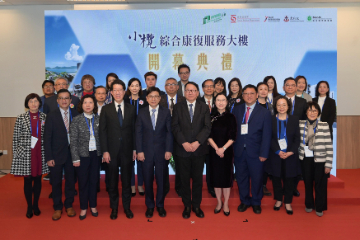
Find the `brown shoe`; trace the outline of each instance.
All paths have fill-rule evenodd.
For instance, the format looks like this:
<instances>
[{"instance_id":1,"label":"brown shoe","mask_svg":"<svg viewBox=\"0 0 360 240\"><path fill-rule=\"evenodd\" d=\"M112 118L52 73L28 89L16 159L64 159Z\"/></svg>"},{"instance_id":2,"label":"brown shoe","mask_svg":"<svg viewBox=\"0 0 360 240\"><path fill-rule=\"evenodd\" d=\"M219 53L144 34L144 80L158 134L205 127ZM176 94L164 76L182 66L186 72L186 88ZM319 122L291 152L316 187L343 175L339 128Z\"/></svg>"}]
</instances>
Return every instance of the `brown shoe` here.
<instances>
[{"instance_id":1,"label":"brown shoe","mask_svg":"<svg viewBox=\"0 0 360 240\"><path fill-rule=\"evenodd\" d=\"M71 207L72 208L68 208L66 209L67 215L68 217L72 217L76 216L76 214L75 210Z\"/></svg>"},{"instance_id":2,"label":"brown shoe","mask_svg":"<svg viewBox=\"0 0 360 240\"><path fill-rule=\"evenodd\" d=\"M55 211L52 217L52 220L56 221L60 219L61 218L62 210L55 210Z\"/></svg>"}]
</instances>

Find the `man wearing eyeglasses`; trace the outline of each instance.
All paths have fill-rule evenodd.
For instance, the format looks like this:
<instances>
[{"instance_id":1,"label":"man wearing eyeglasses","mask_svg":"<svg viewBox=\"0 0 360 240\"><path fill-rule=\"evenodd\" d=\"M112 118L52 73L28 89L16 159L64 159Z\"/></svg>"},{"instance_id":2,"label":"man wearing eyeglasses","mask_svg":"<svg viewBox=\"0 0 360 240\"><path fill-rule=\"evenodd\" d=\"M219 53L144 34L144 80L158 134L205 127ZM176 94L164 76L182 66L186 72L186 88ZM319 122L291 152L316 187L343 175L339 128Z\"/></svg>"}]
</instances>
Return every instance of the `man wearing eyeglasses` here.
<instances>
[{"instance_id":1,"label":"man wearing eyeglasses","mask_svg":"<svg viewBox=\"0 0 360 240\"><path fill-rule=\"evenodd\" d=\"M208 105L197 99L199 94L199 88L197 84L193 82L188 82L185 86L185 96L186 100L175 105L174 107L172 119L172 131L175 139L174 148L174 154L177 160L180 169L181 189L181 195L184 206L185 207L182 215L185 219L189 218L192 210L198 218L203 218L204 214L200 207L202 196L203 172L205 157L208 152L207 140L210 134L211 128L211 123ZM192 179L192 190L190 187L190 179Z\"/></svg>"},{"instance_id":2,"label":"man wearing eyeglasses","mask_svg":"<svg viewBox=\"0 0 360 240\"><path fill-rule=\"evenodd\" d=\"M173 137L171 131L171 116L168 107L158 106L161 98L159 88L155 87L150 87L146 97L149 107L140 109L137 117L135 129L136 135L136 143L137 159L142 162L142 167L145 186L145 203L147 207L145 214L146 218L152 218L155 206L156 206L159 216L163 217L167 216L164 207L166 177L168 176L168 163L172 155L173 149ZM153 181L154 183L154 168L155 166L156 186L157 184L156 203L154 200Z\"/></svg>"},{"instance_id":3,"label":"man wearing eyeglasses","mask_svg":"<svg viewBox=\"0 0 360 240\"><path fill-rule=\"evenodd\" d=\"M285 92L285 96L289 99L292 104L291 116L292 115L296 116L301 120L305 120L306 118L307 102L304 98L298 97L296 95L297 88L296 87L296 82L294 78L290 77L289 77L284 80L284 84L283 89ZM295 178L295 189L293 194L295 197L299 197L300 193L297 189L298 184L299 180L298 178Z\"/></svg>"},{"instance_id":4,"label":"man wearing eyeglasses","mask_svg":"<svg viewBox=\"0 0 360 240\"><path fill-rule=\"evenodd\" d=\"M179 88L177 94L180 96L185 96L185 85L189 82L190 72L190 68L189 66L185 64L180 64L178 68L178 75L180 79L180 81L178 81Z\"/></svg>"},{"instance_id":5,"label":"man wearing eyeglasses","mask_svg":"<svg viewBox=\"0 0 360 240\"><path fill-rule=\"evenodd\" d=\"M177 81L173 78L168 78L165 83L165 86L166 94L161 96L161 99L159 105L169 109L172 116L173 109L175 105L176 104L180 102L185 101L185 98L177 93L179 89L179 86ZM175 169L175 190L177 194L181 197L180 191L181 187L180 175L178 166ZM167 174L165 186L165 195L169 192L170 188L169 179L169 171L167 171ZM175 162L175 166L177 161L175 156L173 156Z\"/></svg>"},{"instance_id":6,"label":"man wearing eyeglasses","mask_svg":"<svg viewBox=\"0 0 360 240\"><path fill-rule=\"evenodd\" d=\"M61 89L56 96L59 107L47 114L45 125L44 137L45 159L49 167L51 175L52 194L54 213L52 217L54 221L59 220L61 217L63 206L65 206L68 217L74 217L76 214L72 206L74 201L75 189L75 168L72 162L70 150L70 146L69 129L72 119L78 115L78 113L74 108L70 108L71 101L71 93L66 89ZM65 172L65 200L63 204L62 200L62 185L63 169Z\"/></svg>"},{"instance_id":7,"label":"man wearing eyeglasses","mask_svg":"<svg viewBox=\"0 0 360 240\"><path fill-rule=\"evenodd\" d=\"M251 205L255 214L261 214L261 202L263 195L263 166L268 157L270 148L272 132L272 121L270 111L256 103L258 95L257 92L257 88L253 85L249 84L244 87L242 95L245 103L234 107L233 113L236 118L238 128L237 133L237 138L234 144L234 163L236 171L236 176L239 192L241 204L237 207L239 212L245 212ZM250 178L251 180L251 197L250 194Z\"/></svg>"},{"instance_id":8,"label":"man wearing eyeglasses","mask_svg":"<svg viewBox=\"0 0 360 240\"><path fill-rule=\"evenodd\" d=\"M57 100L57 96L56 94L53 96L45 99L43 110L44 113L47 114L50 112L59 108ZM55 85L54 85L56 93L57 92L58 92L62 89L66 89L66 91L69 87L69 84L67 79L62 77L55 79ZM76 111L78 103L80 102L79 98L75 96L71 96L71 101L70 108L74 108Z\"/></svg>"}]
</instances>

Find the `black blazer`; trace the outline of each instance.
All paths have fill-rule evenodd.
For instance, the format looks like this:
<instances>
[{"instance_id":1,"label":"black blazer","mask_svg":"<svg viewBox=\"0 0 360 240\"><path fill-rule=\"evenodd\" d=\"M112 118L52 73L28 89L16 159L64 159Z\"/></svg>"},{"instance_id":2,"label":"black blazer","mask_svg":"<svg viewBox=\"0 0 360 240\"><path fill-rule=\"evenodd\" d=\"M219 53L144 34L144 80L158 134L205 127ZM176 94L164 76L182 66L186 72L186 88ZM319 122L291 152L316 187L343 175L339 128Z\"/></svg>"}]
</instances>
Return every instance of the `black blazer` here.
<instances>
[{"instance_id":1,"label":"black blazer","mask_svg":"<svg viewBox=\"0 0 360 240\"><path fill-rule=\"evenodd\" d=\"M168 95L166 93L165 95L161 95L161 99L159 103L159 105L168 109L169 109L168 102L167 104L167 99ZM175 100L177 100L175 104L177 104L178 103L186 100L185 97L182 96L177 94L176 97L177 99Z\"/></svg>"},{"instance_id":2,"label":"black blazer","mask_svg":"<svg viewBox=\"0 0 360 240\"><path fill-rule=\"evenodd\" d=\"M144 108L148 108L149 105L146 99L146 97L143 93L138 99L139 103L139 112L140 110L140 109ZM131 104L130 97L129 95L125 94L124 99L125 103L127 103ZM132 104L135 108L136 111L137 107L134 103ZM137 113L136 116L138 113L137 111ZM136 117L135 120L136 122Z\"/></svg>"},{"instance_id":3,"label":"black blazer","mask_svg":"<svg viewBox=\"0 0 360 240\"><path fill-rule=\"evenodd\" d=\"M332 139L333 137L333 130L332 126L335 120L336 116L336 104L335 100L329 97L326 97L323 107L320 119L320 121L325 122L327 122L329 125L331 136ZM314 98L313 97L313 101L318 103L318 97Z\"/></svg>"},{"instance_id":4,"label":"black blazer","mask_svg":"<svg viewBox=\"0 0 360 240\"><path fill-rule=\"evenodd\" d=\"M101 150L103 152L109 152L111 161L117 161L118 157L119 149L121 149L122 159L125 159L127 161L132 161L133 151L135 148L135 126L136 108L128 103L125 103L124 108L124 117L122 127L120 125L117 113L115 106L114 101L109 104L104 106L101 111L99 127L99 131Z\"/></svg>"},{"instance_id":5,"label":"black blazer","mask_svg":"<svg viewBox=\"0 0 360 240\"><path fill-rule=\"evenodd\" d=\"M298 117L289 114L286 128L287 146L287 152L293 152L294 154L286 159L286 170L285 168L286 177L294 177L300 174L300 164L298 158L298 149L300 145L300 136L299 121ZM270 155L270 160L272 168L271 169L271 174L277 177L281 177L281 158L276 152L281 150L279 145L278 140L277 134L279 126L278 127L276 116L272 116L272 135Z\"/></svg>"},{"instance_id":6,"label":"black blazer","mask_svg":"<svg viewBox=\"0 0 360 240\"><path fill-rule=\"evenodd\" d=\"M195 110L193 118L193 122L191 122L188 108L187 101L180 102L174 106L173 114L172 119L172 131L176 142L174 145L174 155L181 157L189 157L193 154L195 156L200 156L204 155L208 153L208 149L207 140L210 134L211 130L211 122L209 109L207 105L199 100L196 100L195 106ZM195 152L186 152L182 145L183 143L187 142L191 143L197 141L201 144Z\"/></svg>"},{"instance_id":7,"label":"black blazer","mask_svg":"<svg viewBox=\"0 0 360 240\"><path fill-rule=\"evenodd\" d=\"M58 108L47 114L45 125L44 136L45 158L46 161L54 160L56 164L64 164L66 161L70 150L68 141L67 132L61 113L59 108ZM72 120L79 114L74 108L70 109L72 116ZM71 119L69 117L70 121L71 123Z\"/></svg>"},{"instance_id":8,"label":"black blazer","mask_svg":"<svg viewBox=\"0 0 360 240\"><path fill-rule=\"evenodd\" d=\"M158 114L156 123L155 130L153 130L149 108L144 108L140 110L137 118L135 127L136 133L136 147L137 153L144 152L145 156L145 159L153 159L155 155L155 159L164 159L165 155L165 152L173 152L173 138L171 130L171 117L169 109L159 106Z\"/></svg>"},{"instance_id":9,"label":"black blazer","mask_svg":"<svg viewBox=\"0 0 360 240\"><path fill-rule=\"evenodd\" d=\"M296 116L300 119L298 120L305 120L306 118L307 101L304 99L300 97L295 96L295 100L294 113L292 115ZM275 105L274 108L276 107ZM292 113L292 110L291 111Z\"/></svg>"},{"instance_id":10,"label":"black blazer","mask_svg":"<svg viewBox=\"0 0 360 240\"><path fill-rule=\"evenodd\" d=\"M45 101L43 105L43 112L46 114L59 108L57 101L57 94L55 94L55 95L48 98L45 98ZM80 101L78 97L71 95L71 99L72 99L70 106L70 108L72 108L76 110L77 112L77 107Z\"/></svg>"}]
</instances>

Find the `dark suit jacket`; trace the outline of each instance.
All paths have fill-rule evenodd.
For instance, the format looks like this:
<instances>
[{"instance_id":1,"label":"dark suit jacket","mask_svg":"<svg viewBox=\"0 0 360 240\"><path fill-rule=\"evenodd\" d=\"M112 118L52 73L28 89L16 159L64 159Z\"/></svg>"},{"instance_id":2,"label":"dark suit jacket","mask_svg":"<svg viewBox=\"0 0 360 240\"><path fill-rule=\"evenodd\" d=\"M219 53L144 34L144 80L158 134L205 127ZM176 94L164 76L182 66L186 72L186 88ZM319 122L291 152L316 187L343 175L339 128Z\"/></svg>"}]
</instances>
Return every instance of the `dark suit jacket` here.
<instances>
[{"instance_id":1,"label":"dark suit jacket","mask_svg":"<svg viewBox=\"0 0 360 240\"><path fill-rule=\"evenodd\" d=\"M335 100L329 97L326 97L323 107L320 119L323 122L327 122L329 125L331 136L332 137L333 130L332 126L335 120L336 116L336 104ZM318 97L314 98L313 97L313 101L318 103Z\"/></svg>"},{"instance_id":2,"label":"dark suit jacket","mask_svg":"<svg viewBox=\"0 0 360 240\"><path fill-rule=\"evenodd\" d=\"M57 94L55 94L55 95L45 99L45 101L43 105L43 112L46 114L59 108L57 101ZM72 99L70 106L70 108L77 110L77 107L80 101L78 97L71 95L71 99Z\"/></svg>"},{"instance_id":3,"label":"dark suit jacket","mask_svg":"<svg viewBox=\"0 0 360 240\"><path fill-rule=\"evenodd\" d=\"M110 154L111 162L118 159L119 148L121 149L122 159L125 159L127 161L132 161L133 150L135 150L135 126L136 108L128 103L125 103L124 108L124 117L122 127L120 125L117 113L115 106L115 101L109 104L104 106L101 111L99 129L100 143L102 152L109 152Z\"/></svg>"},{"instance_id":4,"label":"dark suit jacket","mask_svg":"<svg viewBox=\"0 0 360 240\"><path fill-rule=\"evenodd\" d=\"M208 153L207 140L210 134L211 130L211 122L209 109L207 105L199 100L196 100L194 116L193 117L193 122L191 122L188 108L187 101L180 102L174 106L173 114L172 119L172 131L176 142L174 145L174 155L181 157L190 157L193 153L195 157L196 156L202 156ZM197 141L201 144L195 152L186 152L182 145L183 143L187 142L191 143Z\"/></svg>"},{"instance_id":5,"label":"dark suit jacket","mask_svg":"<svg viewBox=\"0 0 360 240\"><path fill-rule=\"evenodd\" d=\"M240 157L244 149L244 145L246 144L246 149L247 153L250 157L255 158L261 157L268 158L270 148L271 140L272 127L271 122L271 112L256 103L248 121L248 135L241 135L241 128L242 122L245 112L246 104L242 104L234 107L233 113L236 118L238 128L237 133L237 139L234 144L234 154L236 157Z\"/></svg>"},{"instance_id":6,"label":"dark suit jacket","mask_svg":"<svg viewBox=\"0 0 360 240\"><path fill-rule=\"evenodd\" d=\"M295 96L295 102L294 113L292 115L296 116L300 119L298 120L305 120L306 118L307 101L304 99L300 97ZM274 107L276 107L275 105ZM292 113L292 110L291 111Z\"/></svg>"},{"instance_id":7,"label":"dark suit jacket","mask_svg":"<svg viewBox=\"0 0 360 240\"><path fill-rule=\"evenodd\" d=\"M139 95L139 112L140 110L140 109L144 108L148 108L149 105L146 99L146 97L143 93L140 97ZM126 94L125 93L124 99L125 103L127 103L131 104L130 98L129 98L130 96ZM134 106L134 102L132 105L136 108L137 108L135 104ZM136 117L135 120L136 122Z\"/></svg>"},{"instance_id":8,"label":"dark suit jacket","mask_svg":"<svg viewBox=\"0 0 360 240\"><path fill-rule=\"evenodd\" d=\"M149 108L144 108L140 110L136 122L135 130L136 132L136 149L137 153L144 152L145 156L145 162L147 158L148 159L164 159L165 155L165 152L173 152L173 137L171 131L171 117L169 109L159 106L158 114L156 122L155 130L153 130Z\"/></svg>"},{"instance_id":9,"label":"dark suit jacket","mask_svg":"<svg viewBox=\"0 0 360 240\"><path fill-rule=\"evenodd\" d=\"M300 167L298 157L298 149L300 145L300 138L299 119L295 116L289 115L287 124L286 129L287 148L287 152L293 152L294 154L286 159L286 170L285 168L286 177L294 177L300 174ZM278 141L277 135L279 126L278 127L276 116L272 116L272 137L271 144L270 159L272 167L271 174L277 177L281 177L281 158L276 152L281 150Z\"/></svg>"},{"instance_id":10,"label":"dark suit jacket","mask_svg":"<svg viewBox=\"0 0 360 240\"><path fill-rule=\"evenodd\" d=\"M184 97L184 93L182 91L182 86L181 81L182 80L178 81L178 84L179 88L177 92L177 95L180 96Z\"/></svg>"},{"instance_id":11,"label":"dark suit jacket","mask_svg":"<svg viewBox=\"0 0 360 240\"><path fill-rule=\"evenodd\" d=\"M70 151L69 146L66 128L59 108L58 108L47 114L45 125L44 137L45 155L45 161L55 160L55 164L63 164L66 162L68 155L68 151ZM74 108L70 109L71 113L73 119L79 114Z\"/></svg>"},{"instance_id":12,"label":"dark suit jacket","mask_svg":"<svg viewBox=\"0 0 360 240\"><path fill-rule=\"evenodd\" d=\"M168 102L167 104L167 99L168 95L166 94L161 96L161 101L160 99L159 105L168 109L169 109ZM175 101L174 100L174 104L178 104L177 103L187 100L182 96L178 95L177 94L175 98L177 98L175 103ZM170 105L170 102L169 103Z\"/></svg>"}]
</instances>

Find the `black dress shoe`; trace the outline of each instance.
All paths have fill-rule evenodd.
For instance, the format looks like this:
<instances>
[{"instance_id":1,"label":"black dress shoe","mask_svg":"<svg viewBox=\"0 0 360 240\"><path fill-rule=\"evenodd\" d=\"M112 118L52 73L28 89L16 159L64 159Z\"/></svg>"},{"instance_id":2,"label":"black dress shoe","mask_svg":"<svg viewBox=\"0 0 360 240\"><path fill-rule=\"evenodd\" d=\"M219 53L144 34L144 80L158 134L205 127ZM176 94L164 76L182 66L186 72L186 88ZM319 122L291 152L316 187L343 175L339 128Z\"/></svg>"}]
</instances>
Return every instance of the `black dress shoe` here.
<instances>
[{"instance_id":1,"label":"black dress shoe","mask_svg":"<svg viewBox=\"0 0 360 240\"><path fill-rule=\"evenodd\" d=\"M196 216L199 218L204 218L204 214L202 210L199 208L193 208L192 211L195 212Z\"/></svg>"},{"instance_id":2,"label":"black dress shoe","mask_svg":"<svg viewBox=\"0 0 360 240\"><path fill-rule=\"evenodd\" d=\"M145 213L146 218L150 218L153 217L154 208L147 208L147 209Z\"/></svg>"},{"instance_id":3,"label":"black dress shoe","mask_svg":"<svg viewBox=\"0 0 360 240\"><path fill-rule=\"evenodd\" d=\"M166 217L166 210L162 207L157 207L157 211L158 211L160 217Z\"/></svg>"},{"instance_id":4,"label":"black dress shoe","mask_svg":"<svg viewBox=\"0 0 360 240\"><path fill-rule=\"evenodd\" d=\"M248 209L247 208L251 207L250 206L243 203L241 203L238 207L238 211L240 212L244 212Z\"/></svg>"},{"instance_id":5,"label":"black dress shoe","mask_svg":"<svg viewBox=\"0 0 360 240\"><path fill-rule=\"evenodd\" d=\"M51 192L48 197L48 198L52 198L52 192Z\"/></svg>"},{"instance_id":6,"label":"black dress shoe","mask_svg":"<svg viewBox=\"0 0 360 240\"><path fill-rule=\"evenodd\" d=\"M32 208L28 208L26 215L26 217L30 219L31 218L33 217L33 212Z\"/></svg>"},{"instance_id":7,"label":"black dress shoe","mask_svg":"<svg viewBox=\"0 0 360 240\"><path fill-rule=\"evenodd\" d=\"M79 218L80 220L84 220L86 218L86 214L82 216L79 214Z\"/></svg>"},{"instance_id":8,"label":"black dress shoe","mask_svg":"<svg viewBox=\"0 0 360 240\"><path fill-rule=\"evenodd\" d=\"M90 210L91 211L91 215L95 217L98 217L98 212L95 213Z\"/></svg>"},{"instance_id":9,"label":"black dress shoe","mask_svg":"<svg viewBox=\"0 0 360 240\"><path fill-rule=\"evenodd\" d=\"M114 220L117 219L118 214L118 210L116 209L112 209L112 211L110 215L110 219Z\"/></svg>"},{"instance_id":10,"label":"black dress shoe","mask_svg":"<svg viewBox=\"0 0 360 240\"><path fill-rule=\"evenodd\" d=\"M275 207L277 206L275 204L273 208L275 211L279 211L282 206L282 202L281 201L281 205L279 207Z\"/></svg>"},{"instance_id":11,"label":"black dress shoe","mask_svg":"<svg viewBox=\"0 0 360 240\"><path fill-rule=\"evenodd\" d=\"M214 212L216 214L220 213L221 210L223 206L223 202L220 209L216 209L215 207Z\"/></svg>"},{"instance_id":12,"label":"black dress shoe","mask_svg":"<svg viewBox=\"0 0 360 240\"><path fill-rule=\"evenodd\" d=\"M136 196L136 192L134 192L133 194L132 192L132 197Z\"/></svg>"},{"instance_id":13,"label":"black dress shoe","mask_svg":"<svg viewBox=\"0 0 360 240\"><path fill-rule=\"evenodd\" d=\"M300 196L300 194L298 190L297 189L293 192L293 196L298 197Z\"/></svg>"},{"instance_id":14,"label":"black dress shoe","mask_svg":"<svg viewBox=\"0 0 360 240\"><path fill-rule=\"evenodd\" d=\"M224 211L224 215L227 216L231 215L230 214L230 210L227 212Z\"/></svg>"},{"instance_id":15,"label":"black dress shoe","mask_svg":"<svg viewBox=\"0 0 360 240\"><path fill-rule=\"evenodd\" d=\"M190 216L191 212L191 208L189 207L185 207L184 211L183 211L182 215L184 219L188 219Z\"/></svg>"},{"instance_id":16,"label":"black dress shoe","mask_svg":"<svg viewBox=\"0 0 360 240\"><path fill-rule=\"evenodd\" d=\"M293 215L293 210L288 210L285 205L285 209L287 214L289 215Z\"/></svg>"},{"instance_id":17,"label":"black dress shoe","mask_svg":"<svg viewBox=\"0 0 360 240\"><path fill-rule=\"evenodd\" d=\"M258 205L254 205L252 206L253 208L253 212L256 214L260 214L261 212L261 207Z\"/></svg>"},{"instance_id":18,"label":"black dress shoe","mask_svg":"<svg viewBox=\"0 0 360 240\"><path fill-rule=\"evenodd\" d=\"M41 213L41 212L39 208L35 208L34 207L33 212L35 216L39 216Z\"/></svg>"},{"instance_id":19,"label":"black dress shoe","mask_svg":"<svg viewBox=\"0 0 360 240\"><path fill-rule=\"evenodd\" d=\"M134 216L131 210L129 209L125 209L124 212L127 218L132 219Z\"/></svg>"},{"instance_id":20,"label":"black dress shoe","mask_svg":"<svg viewBox=\"0 0 360 240\"><path fill-rule=\"evenodd\" d=\"M140 197L141 196L144 196L145 194L145 192L139 192ZM136 196L136 193L135 194Z\"/></svg>"}]
</instances>

